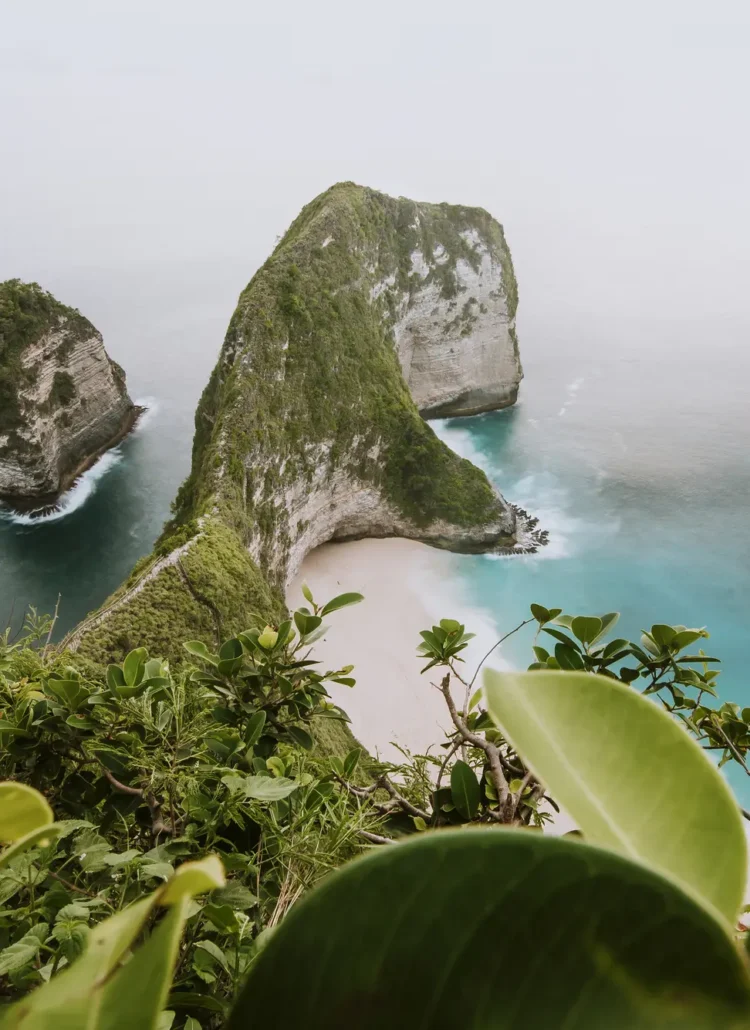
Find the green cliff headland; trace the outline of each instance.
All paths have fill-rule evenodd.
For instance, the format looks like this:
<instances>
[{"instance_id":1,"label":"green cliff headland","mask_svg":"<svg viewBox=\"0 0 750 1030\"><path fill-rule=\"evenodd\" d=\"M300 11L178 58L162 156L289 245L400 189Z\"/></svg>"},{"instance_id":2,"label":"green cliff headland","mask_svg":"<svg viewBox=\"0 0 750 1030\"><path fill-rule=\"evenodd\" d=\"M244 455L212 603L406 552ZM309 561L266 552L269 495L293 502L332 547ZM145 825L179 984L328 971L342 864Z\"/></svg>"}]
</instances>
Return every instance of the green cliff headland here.
<instances>
[{"instance_id":1,"label":"green cliff headland","mask_svg":"<svg viewBox=\"0 0 750 1030\"><path fill-rule=\"evenodd\" d=\"M482 209L395 199L348 182L330 188L306 206L240 297L217 363L197 408L191 472L173 503L173 516L155 548L104 607L69 636L68 645L96 661L117 661L136 644L152 653L178 660L183 640L199 638L213 644L245 628L251 611L277 622L285 610L282 590L309 550L328 540L367 536L405 536L462 552L533 547L534 539L521 516L491 487L484 473L446 447L420 415L420 409L450 414L511 404L521 375L514 325L518 288L501 226ZM483 384L456 378L473 364ZM493 338L497 361L489 366Z\"/></svg>"}]
</instances>

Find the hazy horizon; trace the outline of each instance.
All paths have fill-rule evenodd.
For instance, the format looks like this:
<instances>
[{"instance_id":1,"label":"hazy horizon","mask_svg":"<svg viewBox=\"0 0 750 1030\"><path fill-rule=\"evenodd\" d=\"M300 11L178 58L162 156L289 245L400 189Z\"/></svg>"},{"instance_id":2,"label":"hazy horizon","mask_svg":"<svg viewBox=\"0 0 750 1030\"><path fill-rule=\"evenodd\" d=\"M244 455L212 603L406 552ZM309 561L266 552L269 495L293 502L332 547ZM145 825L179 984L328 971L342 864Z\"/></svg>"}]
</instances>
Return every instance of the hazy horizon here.
<instances>
[{"instance_id":1,"label":"hazy horizon","mask_svg":"<svg viewBox=\"0 0 750 1030\"><path fill-rule=\"evenodd\" d=\"M747 295L750 151L744 133L750 10L737 3L635 3L617 12L600 4L464 5L449 18L447 4L389 4L355 15L340 3L287 4L284 17L258 14L257 4L127 3L41 2L5 10L0 75L4 104L0 276L36 280L95 321L113 355L125 359L132 336L155 339L161 321L200 335L200 363L212 364L238 294L304 203L336 181L349 179L414 199L482 205L504 223L521 285L520 329L555 327L563 337L615 320L636 347L647 323L650 347L688 333L739 339L750 323Z\"/></svg>"}]
</instances>

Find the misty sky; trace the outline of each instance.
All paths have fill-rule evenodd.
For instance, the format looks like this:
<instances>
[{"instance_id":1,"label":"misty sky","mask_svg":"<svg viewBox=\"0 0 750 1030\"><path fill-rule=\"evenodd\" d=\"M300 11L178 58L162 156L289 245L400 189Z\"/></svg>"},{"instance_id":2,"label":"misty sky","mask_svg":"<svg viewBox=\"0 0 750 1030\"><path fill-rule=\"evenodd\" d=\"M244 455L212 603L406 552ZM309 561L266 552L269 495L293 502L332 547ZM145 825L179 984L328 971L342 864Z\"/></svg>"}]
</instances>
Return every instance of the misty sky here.
<instances>
[{"instance_id":1,"label":"misty sky","mask_svg":"<svg viewBox=\"0 0 750 1030\"><path fill-rule=\"evenodd\" d=\"M303 204L335 181L349 179L416 199L483 205L504 223L516 264L525 324L608 319L696 320L710 329L750 326L750 173L747 105L750 81L750 5L743 2L547 2L358 3L155 0L5 0L0 25L0 186L0 277L34 278L91 317L110 341L147 323L206 320L206 346L214 357L238 293Z\"/></svg>"}]
</instances>

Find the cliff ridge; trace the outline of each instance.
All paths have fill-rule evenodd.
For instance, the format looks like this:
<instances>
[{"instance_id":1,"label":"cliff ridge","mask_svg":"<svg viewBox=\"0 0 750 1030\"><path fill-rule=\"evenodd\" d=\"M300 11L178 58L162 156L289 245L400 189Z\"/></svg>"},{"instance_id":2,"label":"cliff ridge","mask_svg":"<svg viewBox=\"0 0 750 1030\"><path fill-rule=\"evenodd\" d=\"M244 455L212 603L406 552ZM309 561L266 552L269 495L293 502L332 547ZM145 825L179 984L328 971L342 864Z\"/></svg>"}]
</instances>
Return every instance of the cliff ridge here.
<instances>
[{"instance_id":1,"label":"cliff ridge","mask_svg":"<svg viewBox=\"0 0 750 1030\"><path fill-rule=\"evenodd\" d=\"M499 224L481 209L418 203L342 182L308 204L240 296L217 363L197 408L191 472L173 504L173 516L155 550L93 621L74 640L92 657L114 659L133 644L129 626L138 625L138 641L155 654L178 657L175 641L199 637L214 641L245 628L252 610L277 619L285 609L282 591L308 551L325 541L364 536L403 536L459 551L527 550L535 541L524 518L493 489L483 472L449 450L419 413L455 414L512 404L521 374L514 334L516 289L510 256Z\"/></svg>"}]
</instances>

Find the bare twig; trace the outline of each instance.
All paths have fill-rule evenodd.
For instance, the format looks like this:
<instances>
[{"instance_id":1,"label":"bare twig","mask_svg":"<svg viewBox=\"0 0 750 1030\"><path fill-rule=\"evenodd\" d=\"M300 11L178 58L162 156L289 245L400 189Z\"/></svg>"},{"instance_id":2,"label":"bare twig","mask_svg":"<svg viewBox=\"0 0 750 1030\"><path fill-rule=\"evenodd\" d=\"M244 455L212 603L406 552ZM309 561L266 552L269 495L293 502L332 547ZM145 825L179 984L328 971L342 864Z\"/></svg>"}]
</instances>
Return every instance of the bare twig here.
<instances>
[{"instance_id":1,"label":"bare twig","mask_svg":"<svg viewBox=\"0 0 750 1030\"><path fill-rule=\"evenodd\" d=\"M58 618L60 601L61 601L61 595L59 592L57 599L53 616L45 644L42 654L42 658L45 660L54 628Z\"/></svg>"},{"instance_id":2,"label":"bare twig","mask_svg":"<svg viewBox=\"0 0 750 1030\"><path fill-rule=\"evenodd\" d=\"M149 808L152 820L152 833L155 837L162 833L174 836L177 831L176 826L169 826L162 820L162 807L153 794L149 793L142 789L131 787L117 780L107 769L103 767L105 777L112 786L121 793L131 796L141 797Z\"/></svg>"},{"instance_id":3,"label":"bare twig","mask_svg":"<svg viewBox=\"0 0 750 1030\"><path fill-rule=\"evenodd\" d=\"M462 744L462 738L459 736L455 743L446 755L439 770L435 790L439 791L444 773L450 760Z\"/></svg>"},{"instance_id":4,"label":"bare twig","mask_svg":"<svg viewBox=\"0 0 750 1030\"><path fill-rule=\"evenodd\" d=\"M359 830L358 833L364 839L371 843L379 845L397 843L394 839L376 834L363 830Z\"/></svg>"},{"instance_id":5,"label":"bare twig","mask_svg":"<svg viewBox=\"0 0 750 1030\"><path fill-rule=\"evenodd\" d=\"M750 777L750 771L747 766L744 759L738 751L718 721L714 719L711 719L711 723L724 739L728 747L744 770Z\"/></svg>"},{"instance_id":6,"label":"bare twig","mask_svg":"<svg viewBox=\"0 0 750 1030\"><path fill-rule=\"evenodd\" d=\"M526 625L534 621L533 617L525 620L498 640L483 657L477 667L467 689L470 691L474 684L479 672L486 661L497 647L517 632ZM467 698L467 706L468 704L468 696Z\"/></svg>"},{"instance_id":7,"label":"bare twig","mask_svg":"<svg viewBox=\"0 0 750 1030\"><path fill-rule=\"evenodd\" d=\"M383 775L377 780L377 785L385 789L392 799L394 799L403 810L414 817L421 818L429 822L431 817L428 813L409 802L393 785L390 781L387 776Z\"/></svg>"},{"instance_id":8,"label":"bare twig","mask_svg":"<svg viewBox=\"0 0 750 1030\"><path fill-rule=\"evenodd\" d=\"M96 898L98 896L79 887L55 873L47 869L47 875L63 885L68 889L72 891L86 896L92 899Z\"/></svg>"},{"instance_id":9,"label":"bare twig","mask_svg":"<svg viewBox=\"0 0 750 1030\"><path fill-rule=\"evenodd\" d=\"M144 797L144 792L142 789L131 787L117 780L110 771L105 768L103 769L105 777L112 786L119 792L132 796Z\"/></svg>"}]
</instances>

